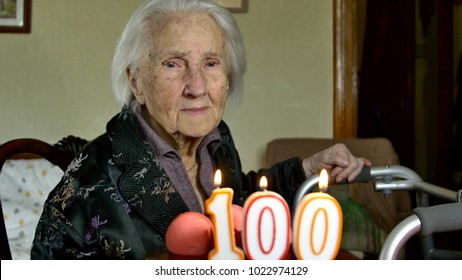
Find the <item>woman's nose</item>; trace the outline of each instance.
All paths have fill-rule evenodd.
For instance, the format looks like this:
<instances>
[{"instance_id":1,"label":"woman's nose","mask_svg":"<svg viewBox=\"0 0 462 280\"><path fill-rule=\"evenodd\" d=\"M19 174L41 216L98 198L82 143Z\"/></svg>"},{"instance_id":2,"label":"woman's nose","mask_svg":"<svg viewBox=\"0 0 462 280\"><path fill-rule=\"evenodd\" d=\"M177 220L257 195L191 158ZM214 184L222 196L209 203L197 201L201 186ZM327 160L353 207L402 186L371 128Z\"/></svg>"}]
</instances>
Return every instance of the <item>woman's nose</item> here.
<instances>
[{"instance_id":1,"label":"woman's nose","mask_svg":"<svg viewBox=\"0 0 462 280\"><path fill-rule=\"evenodd\" d=\"M200 96L205 94L206 90L206 80L204 76L204 75L200 69L194 68L196 69L190 69L189 73L187 74L186 83L185 93L189 95Z\"/></svg>"}]
</instances>

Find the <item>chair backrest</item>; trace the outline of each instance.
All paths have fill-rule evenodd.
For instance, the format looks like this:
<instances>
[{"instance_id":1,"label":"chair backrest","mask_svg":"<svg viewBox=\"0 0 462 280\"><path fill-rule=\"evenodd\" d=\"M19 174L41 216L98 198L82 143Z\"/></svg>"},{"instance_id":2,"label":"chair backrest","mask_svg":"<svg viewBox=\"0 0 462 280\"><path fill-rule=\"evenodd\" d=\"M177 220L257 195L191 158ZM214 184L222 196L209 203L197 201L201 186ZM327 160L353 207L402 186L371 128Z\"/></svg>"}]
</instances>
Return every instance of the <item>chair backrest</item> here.
<instances>
[{"instance_id":1,"label":"chair backrest","mask_svg":"<svg viewBox=\"0 0 462 280\"><path fill-rule=\"evenodd\" d=\"M75 156L88 141L78 137L72 136L68 136L53 145L38 139L28 138L14 139L0 145L0 173L5 162L9 159L21 159L42 158L48 161L54 165L59 166L61 170L65 171ZM5 260L12 259L5 223L3 221L0 225L0 259ZM0 209L3 218L3 208L0 199Z\"/></svg>"}]
</instances>

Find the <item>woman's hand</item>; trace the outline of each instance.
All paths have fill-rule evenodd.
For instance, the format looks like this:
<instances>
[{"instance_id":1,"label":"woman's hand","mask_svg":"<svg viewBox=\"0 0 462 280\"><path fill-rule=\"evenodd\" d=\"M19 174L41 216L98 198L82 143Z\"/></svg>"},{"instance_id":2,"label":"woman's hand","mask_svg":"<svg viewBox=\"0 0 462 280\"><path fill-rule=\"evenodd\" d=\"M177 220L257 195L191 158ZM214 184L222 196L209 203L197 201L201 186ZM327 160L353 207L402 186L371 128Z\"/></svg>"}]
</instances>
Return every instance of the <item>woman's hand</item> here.
<instances>
[{"instance_id":1,"label":"woman's hand","mask_svg":"<svg viewBox=\"0 0 462 280\"><path fill-rule=\"evenodd\" d=\"M364 166L372 167L372 162L368 159L354 156L345 145L341 143L338 143L322 151L317 153L308 158L303 159L302 163L307 177L319 172L320 170L325 169L330 173L330 176L335 177L335 182L340 182L346 179L350 181L354 180L360 173Z\"/></svg>"}]
</instances>

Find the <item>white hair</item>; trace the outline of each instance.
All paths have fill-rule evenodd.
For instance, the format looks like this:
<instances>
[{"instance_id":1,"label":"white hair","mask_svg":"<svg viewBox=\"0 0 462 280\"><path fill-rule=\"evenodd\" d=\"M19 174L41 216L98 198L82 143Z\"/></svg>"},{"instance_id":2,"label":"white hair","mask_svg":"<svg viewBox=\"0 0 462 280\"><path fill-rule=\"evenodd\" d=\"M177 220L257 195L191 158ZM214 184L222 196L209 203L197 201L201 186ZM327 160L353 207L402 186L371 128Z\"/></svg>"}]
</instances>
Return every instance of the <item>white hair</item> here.
<instances>
[{"instance_id":1,"label":"white hair","mask_svg":"<svg viewBox=\"0 0 462 280\"><path fill-rule=\"evenodd\" d=\"M235 106L239 106L241 102L243 93L243 76L246 69L245 49L241 35L235 19L229 11L212 0L148 0L143 3L133 14L129 20L120 38L116 47L113 59L111 72L113 93L119 106L123 107L128 105L133 110L137 110L141 107L134 97L129 85L127 69L136 69L141 59L149 51L148 33L156 29L155 24L161 22L173 14L189 12L204 12L211 16L223 31L225 35L225 46L228 57L229 64L228 75L229 84L228 93L228 101ZM151 43L157 40L153 37Z\"/></svg>"}]
</instances>

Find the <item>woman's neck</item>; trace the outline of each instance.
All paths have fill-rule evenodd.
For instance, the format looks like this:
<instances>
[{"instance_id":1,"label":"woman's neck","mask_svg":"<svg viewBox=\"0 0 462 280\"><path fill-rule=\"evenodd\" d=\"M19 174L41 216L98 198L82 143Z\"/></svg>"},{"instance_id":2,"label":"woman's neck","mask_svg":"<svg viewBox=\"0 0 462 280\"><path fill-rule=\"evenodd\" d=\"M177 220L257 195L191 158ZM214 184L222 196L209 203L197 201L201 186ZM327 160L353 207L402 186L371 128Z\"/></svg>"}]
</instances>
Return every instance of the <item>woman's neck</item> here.
<instances>
[{"instance_id":1,"label":"woman's neck","mask_svg":"<svg viewBox=\"0 0 462 280\"><path fill-rule=\"evenodd\" d=\"M200 138L188 137L179 133L170 134L155 120L151 118L149 114L146 110L142 110L142 115L145 120L152 129L173 148L179 153L186 167L191 166L196 162L196 153L199 146L203 139L203 137Z\"/></svg>"}]
</instances>

